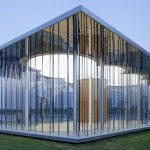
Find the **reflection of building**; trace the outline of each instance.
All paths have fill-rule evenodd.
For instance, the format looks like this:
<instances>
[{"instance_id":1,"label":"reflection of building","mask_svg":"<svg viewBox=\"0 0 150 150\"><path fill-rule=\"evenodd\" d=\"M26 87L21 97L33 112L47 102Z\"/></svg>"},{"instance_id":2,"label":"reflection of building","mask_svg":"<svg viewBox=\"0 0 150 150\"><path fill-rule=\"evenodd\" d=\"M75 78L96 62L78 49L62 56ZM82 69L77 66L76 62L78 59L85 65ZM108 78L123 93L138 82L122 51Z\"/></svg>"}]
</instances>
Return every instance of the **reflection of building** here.
<instances>
[{"instance_id":1,"label":"reflection of building","mask_svg":"<svg viewBox=\"0 0 150 150\"><path fill-rule=\"evenodd\" d=\"M118 134L149 128L150 118L150 81L150 54L116 30L100 19L83 7L79 6L65 14L33 30L22 36L7 43L0 47L0 132L14 133L31 136L73 142L83 142Z\"/></svg>"}]
</instances>

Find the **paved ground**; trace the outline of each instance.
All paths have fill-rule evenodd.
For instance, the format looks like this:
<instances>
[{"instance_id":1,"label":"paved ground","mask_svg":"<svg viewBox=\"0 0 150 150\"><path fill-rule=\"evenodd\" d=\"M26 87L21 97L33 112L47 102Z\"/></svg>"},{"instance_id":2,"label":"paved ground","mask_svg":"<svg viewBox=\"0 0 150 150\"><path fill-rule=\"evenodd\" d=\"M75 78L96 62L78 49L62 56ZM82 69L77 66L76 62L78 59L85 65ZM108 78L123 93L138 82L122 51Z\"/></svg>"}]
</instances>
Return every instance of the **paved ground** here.
<instances>
[{"instance_id":1,"label":"paved ground","mask_svg":"<svg viewBox=\"0 0 150 150\"><path fill-rule=\"evenodd\" d=\"M71 144L59 142L49 141L23 137L8 135L0 134L0 150L98 150L96 149L101 150L149 150L150 148L150 131L145 131L143 132L142 132L120 136L102 140L92 142L81 144Z\"/></svg>"}]
</instances>

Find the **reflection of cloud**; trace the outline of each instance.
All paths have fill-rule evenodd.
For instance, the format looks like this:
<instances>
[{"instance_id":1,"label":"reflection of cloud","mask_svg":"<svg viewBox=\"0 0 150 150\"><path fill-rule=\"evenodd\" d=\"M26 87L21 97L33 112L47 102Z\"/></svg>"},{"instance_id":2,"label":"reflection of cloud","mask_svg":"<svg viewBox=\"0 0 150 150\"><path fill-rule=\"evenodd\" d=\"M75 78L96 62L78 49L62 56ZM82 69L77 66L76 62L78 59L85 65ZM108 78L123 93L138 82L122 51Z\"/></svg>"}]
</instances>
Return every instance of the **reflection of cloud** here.
<instances>
[{"instance_id":1,"label":"reflection of cloud","mask_svg":"<svg viewBox=\"0 0 150 150\"><path fill-rule=\"evenodd\" d=\"M108 82L108 85L111 86L117 86L138 85L139 83L138 84L139 80L139 76L138 74L131 73L127 73L125 69L119 66L106 66L105 64L104 69L104 80L105 78ZM142 80L140 80L141 85L142 84L145 84L146 81ZM140 76L141 78L142 76L142 75Z\"/></svg>"},{"instance_id":2,"label":"reflection of cloud","mask_svg":"<svg viewBox=\"0 0 150 150\"><path fill-rule=\"evenodd\" d=\"M44 76L58 78L64 78L67 83L67 81L68 79L70 83L73 83L73 55L69 55L68 60L68 61L67 60L67 54L53 54L55 55L50 54L49 55L37 56L33 58L29 61L29 66L32 68L40 71L40 74L43 74ZM108 80L107 81L107 85L110 86L115 86L138 85L139 75L137 74L130 73L130 74L123 68L122 68L119 66L111 66L105 65L104 68L104 79ZM99 79L100 77L101 79L101 67L99 66L97 66L96 62L90 58L86 57L80 56L80 79L95 78L97 78L97 74ZM146 81L144 80L140 80L141 83L141 84L145 84ZM69 65L68 70L67 68L67 61L68 63ZM68 78L67 80L67 72L69 73ZM141 78L140 79L142 78L142 75L140 76ZM98 74L97 72L98 69Z\"/></svg>"},{"instance_id":3,"label":"reflection of cloud","mask_svg":"<svg viewBox=\"0 0 150 150\"><path fill-rule=\"evenodd\" d=\"M73 83L73 55L69 55L69 60L68 58L69 63L69 67L67 71L67 55L63 54L55 54L53 55L47 55L39 56L32 58L31 59L29 63L29 66L35 69L40 70L40 73L44 75L44 76L58 78L64 78L66 82L67 80L67 72L69 69L69 82Z\"/></svg>"},{"instance_id":4,"label":"reflection of cloud","mask_svg":"<svg viewBox=\"0 0 150 150\"><path fill-rule=\"evenodd\" d=\"M64 78L66 82L67 80L67 72L68 70L69 72L69 82L72 83L73 83L73 55L69 55L68 59L69 67L67 71L67 67L67 54L55 54L53 55L49 55L37 56L33 58L29 61L29 66L34 69L39 70L42 75L42 72L44 76L58 78ZM80 56L80 77L81 79L86 78L94 77L94 66L96 70L96 66L97 68L95 61L90 59L90 58ZM43 61L43 65L42 63ZM42 69L43 67L43 71Z\"/></svg>"}]
</instances>

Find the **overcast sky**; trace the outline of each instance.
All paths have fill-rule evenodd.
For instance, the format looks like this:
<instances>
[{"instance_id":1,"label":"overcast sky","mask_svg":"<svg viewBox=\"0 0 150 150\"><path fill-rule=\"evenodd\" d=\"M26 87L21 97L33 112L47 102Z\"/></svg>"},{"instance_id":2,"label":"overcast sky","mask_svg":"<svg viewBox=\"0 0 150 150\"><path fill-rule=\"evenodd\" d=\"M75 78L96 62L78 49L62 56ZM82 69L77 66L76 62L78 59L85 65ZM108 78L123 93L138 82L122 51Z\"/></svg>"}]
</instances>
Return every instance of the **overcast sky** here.
<instances>
[{"instance_id":1,"label":"overcast sky","mask_svg":"<svg viewBox=\"0 0 150 150\"><path fill-rule=\"evenodd\" d=\"M0 45L1 45L40 25L52 19L73 8L81 4L90 10L98 16L114 27L121 32L148 51L150 52L150 0L0 0Z\"/></svg>"}]
</instances>

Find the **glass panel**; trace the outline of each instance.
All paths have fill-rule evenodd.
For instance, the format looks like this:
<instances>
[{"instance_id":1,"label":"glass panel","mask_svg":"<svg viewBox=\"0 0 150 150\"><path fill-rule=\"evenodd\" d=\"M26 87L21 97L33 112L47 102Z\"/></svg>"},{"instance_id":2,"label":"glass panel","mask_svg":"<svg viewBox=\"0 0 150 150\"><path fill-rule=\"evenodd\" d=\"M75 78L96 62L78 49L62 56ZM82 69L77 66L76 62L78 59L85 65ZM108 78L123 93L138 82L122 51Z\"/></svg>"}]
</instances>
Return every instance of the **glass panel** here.
<instances>
[{"instance_id":1,"label":"glass panel","mask_svg":"<svg viewBox=\"0 0 150 150\"><path fill-rule=\"evenodd\" d=\"M73 15L27 37L5 48L0 50L0 127L2 130L27 131L54 135L77 136L83 137L91 135L104 134L147 126L150 120L149 116L150 110L149 99L150 83L150 71L149 67L150 63L149 56L125 40L82 12Z\"/></svg>"}]
</instances>

